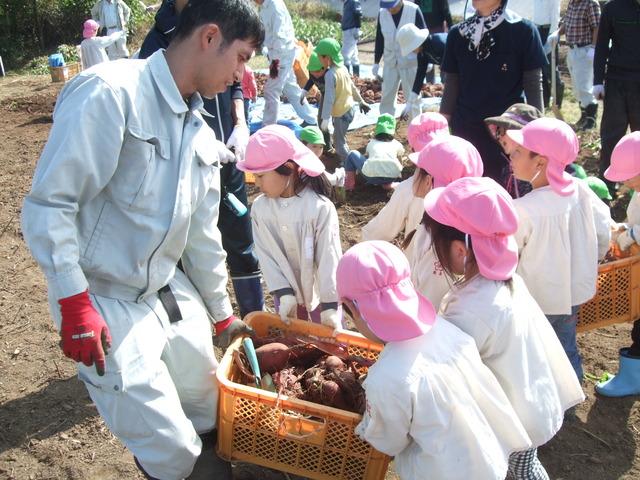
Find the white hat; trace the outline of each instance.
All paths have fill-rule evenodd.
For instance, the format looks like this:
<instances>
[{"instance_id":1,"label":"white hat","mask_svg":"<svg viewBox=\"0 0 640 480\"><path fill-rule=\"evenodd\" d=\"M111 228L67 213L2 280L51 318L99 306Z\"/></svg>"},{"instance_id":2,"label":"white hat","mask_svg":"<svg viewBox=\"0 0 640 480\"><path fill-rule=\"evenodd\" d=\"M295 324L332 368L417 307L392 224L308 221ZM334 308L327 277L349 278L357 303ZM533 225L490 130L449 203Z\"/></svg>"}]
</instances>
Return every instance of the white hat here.
<instances>
[{"instance_id":1,"label":"white hat","mask_svg":"<svg viewBox=\"0 0 640 480\"><path fill-rule=\"evenodd\" d=\"M419 29L415 24L406 24L397 31L396 39L400 47L402 56L406 56L421 45L426 40L429 35L429 31L427 28L423 29Z\"/></svg>"}]
</instances>

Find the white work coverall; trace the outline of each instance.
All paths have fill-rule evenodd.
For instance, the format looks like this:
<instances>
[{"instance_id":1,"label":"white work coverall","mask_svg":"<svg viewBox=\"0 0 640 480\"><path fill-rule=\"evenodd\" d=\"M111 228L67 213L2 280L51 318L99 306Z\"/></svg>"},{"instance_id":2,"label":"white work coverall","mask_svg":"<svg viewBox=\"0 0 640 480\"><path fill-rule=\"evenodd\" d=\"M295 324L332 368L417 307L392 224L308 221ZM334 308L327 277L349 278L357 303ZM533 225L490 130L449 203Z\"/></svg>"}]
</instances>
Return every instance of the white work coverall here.
<instances>
[{"instance_id":1,"label":"white work coverall","mask_svg":"<svg viewBox=\"0 0 640 480\"><path fill-rule=\"evenodd\" d=\"M129 21L131 11L127 4L122 0L100 0L94 4L91 10L92 19L96 21L100 26L100 28L105 28L108 36L116 32L123 31L122 37L106 49L108 55L110 60L129 57L129 53L126 44L127 25Z\"/></svg>"},{"instance_id":2,"label":"white work coverall","mask_svg":"<svg viewBox=\"0 0 640 480\"><path fill-rule=\"evenodd\" d=\"M109 428L131 451L149 475L163 479L182 479L189 475L203 445L197 435L215 428L217 404L216 362L211 337L210 316L218 322L233 314L226 292L227 276L220 234L217 227L220 186L218 143L198 111L203 106L199 94L193 94L187 106L178 89L161 50L146 60L124 60L100 64L74 78L61 93L55 109L52 131L35 171L32 188L24 203L22 225L26 241L47 278L51 311L57 325L61 322L58 300L89 290L93 304L108 324L112 339L104 376L98 376L93 368L78 364L79 375ZM156 292L168 283L184 318L171 324ZM186 275L175 268L180 258Z\"/></svg>"},{"instance_id":3,"label":"white work coverall","mask_svg":"<svg viewBox=\"0 0 640 480\"><path fill-rule=\"evenodd\" d=\"M388 9L381 8L379 14L380 27L384 40L383 61L384 59L383 73L382 94L380 106L380 114L390 114L395 116L395 102L400 83L406 99L412 90L417 71L417 55L412 52L406 56L401 55L399 44L396 40L396 33L403 25L415 23L416 13L418 9L418 5L404 0L401 17L397 28Z\"/></svg>"},{"instance_id":4,"label":"white work coverall","mask_svg":"<svg viewBox=\"0 0 640 480\"><path fill-rule=\"evenodd\" d=\"M265 29L265 39L263 44L268 49L268 61L279 60L278 75L276 79L268 78L264 89L265 104L263 116L263 125L273 124L277 122L280 96L284 93L297 115L310 125L317 125L317 113L306 100L302 106L299 101L302 91L298 84L293 70L293 66L296 55L295 35L290 15L283 0L265 0L260 9L260 17Z\"/></svg>"},{"instance_id":5,"label":"white work coverall","mask_svg":"<svg viewBox=\"0 0 640 480\"><path fill-rule=\"evenodd\" d=\"M124 36L124 32L120 31L116 31L115 33L107 36L93 37L84 39L81 43L81 54L82 68L86 69L99 63L109 61L109 59L105 49L113 44Z\"/></svg>"}]
</instances>

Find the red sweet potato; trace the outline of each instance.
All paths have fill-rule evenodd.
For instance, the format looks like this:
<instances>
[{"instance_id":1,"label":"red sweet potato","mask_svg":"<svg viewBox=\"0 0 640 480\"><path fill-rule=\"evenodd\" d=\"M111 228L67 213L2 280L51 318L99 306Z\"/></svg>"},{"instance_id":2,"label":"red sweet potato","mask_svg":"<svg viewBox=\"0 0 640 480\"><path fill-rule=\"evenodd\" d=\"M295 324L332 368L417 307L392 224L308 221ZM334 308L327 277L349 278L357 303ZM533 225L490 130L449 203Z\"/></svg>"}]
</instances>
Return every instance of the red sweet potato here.
<instances>
[{"instance_id":1,"label":"red sweet potato","mask_svg":"<svg viewBox=\"0 0 640 480\"><path fill-rule=\"evenodd\" d=\"M263 345L256 349L256 353L259 365L262 373L267 373L272 374L285 368L289 359L290 353L290 348L281 343L268 343L270 344Z\"/></svg>"}]
</instances>

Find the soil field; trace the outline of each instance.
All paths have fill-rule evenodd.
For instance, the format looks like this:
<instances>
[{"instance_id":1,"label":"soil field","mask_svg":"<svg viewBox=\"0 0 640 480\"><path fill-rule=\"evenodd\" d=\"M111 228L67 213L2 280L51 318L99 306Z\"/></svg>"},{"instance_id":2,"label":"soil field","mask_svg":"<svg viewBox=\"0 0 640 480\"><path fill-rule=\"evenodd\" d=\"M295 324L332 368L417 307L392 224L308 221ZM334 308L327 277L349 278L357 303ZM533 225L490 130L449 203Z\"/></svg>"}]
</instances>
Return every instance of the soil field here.
<instances>
[{"instance_id":1,"label":"soil field","mask_svg":"<svg viewBox=\"0 0 640 480\"><path fill-rule=\"evenodd\" d=\"M26 249L20 229L20 211L23 199L30 187L33 172L51 126L51 114L60 87L50 83L49 77L9 77L0 80L0 441L0 479L49 479L53 480L142 479L135 467L130 454L110 433L99 417L82 384L76 379L74 363L63 356L58 347L59 337L49 317L44 277ZM638 444L640 440L640 417L638 397L606 399L595 396L592 382L586 379L584 387L589 399L577 408L577 418L566 423L560 433L548 444L540 448L540 456L552 479L579 480L639 479L640 475ZM629 342L630 325L619 325L578 335L586 372L599 376L605 371L617 372L617 350ZM386 203L389 194L378 188L360 186L339 209L343 247L347 248L358 241L361 227ZM235 465L235 478L279 480L287 478L282 474L247 465ZM363 149L371 134L370 128L349 134L350 147ZM583 163L593 172L595 163L592 141L598 138L593 133L581 155ZM622 220L622 206L613 209L617 220ZM399 138L405 138L406 125L400 125ZM390 470L387 479L398 478Z\"/></svg>"}]
</instances>

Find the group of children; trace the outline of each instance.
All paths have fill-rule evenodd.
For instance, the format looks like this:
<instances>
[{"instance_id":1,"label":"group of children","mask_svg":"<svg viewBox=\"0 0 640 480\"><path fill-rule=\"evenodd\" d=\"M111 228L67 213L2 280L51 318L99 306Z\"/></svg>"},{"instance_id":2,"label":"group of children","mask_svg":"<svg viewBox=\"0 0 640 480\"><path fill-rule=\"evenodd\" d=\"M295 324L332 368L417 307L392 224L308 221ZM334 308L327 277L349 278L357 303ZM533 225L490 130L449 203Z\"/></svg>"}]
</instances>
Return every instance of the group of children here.
<instances>
[{"instance_id":1,"label":"group of children","mask_svg":"<svg viewBox=\"0 0 640 480\"><path fill-rule=\"evenodd\" d=\"M396 469L401 478L504 478L508 472L515 478L549 478L537 457L537 448L550 440L561 427L566 412L585 399L581 388L582 368L576 342L577 308L595 295L598 264L609 248L612 230L620 248L626 249L640 237L640 224L630 228L612 223L607 205L582 181L567 170L581 171L574 163L578 153L578 139L569 125L557 119L522 114L523 105L515 105L499 118L488 119L488 125L509 156L514 178L531 190L514 200L501 185L483 175L482 157L470 142L449 134L446 118L437 113L423 113L410 123L407 133L415 174L397 185L387 205L362 230L363 241L342 254L337 211L331 199L331 179L319 157L324 140L320 131L307 126L298 137L286 127L274 125L262 128L250 138L244 161L237 162L238 169L253 173L262 194L254 201L251 214L256 248L266 283L284 322L296 317L320 322L335 329L343 328L343 308L348 311L360 333L386 346L366 379L367 410L356 431L377 449L395 457ZM640 190L640 132L621 140L608 177ZM393 117L381 116L367 161L376 160L378 146L387 142L390 158L395 154ZM630 378L621 371L618 386L613 379L608 389L620 393ZM629 208L629 218L637 223L638 202L636 194ZM404 252L390 243L402 231ZM625 363L640 361L625 348ZM346 160L347 176L360 161ZM386 178L378 172L371 177Z\"/></svg>"}]
</instances>

